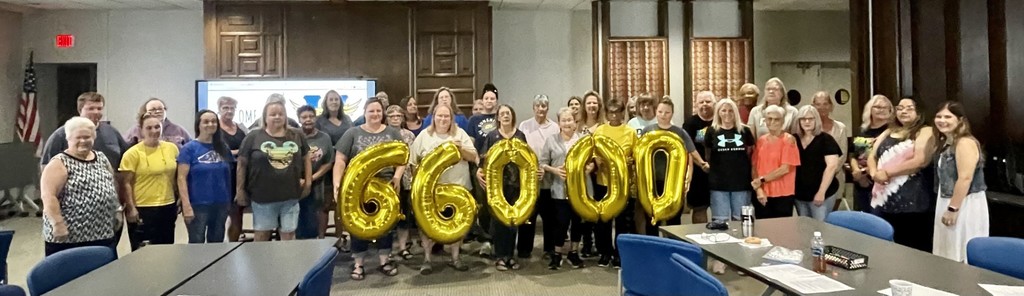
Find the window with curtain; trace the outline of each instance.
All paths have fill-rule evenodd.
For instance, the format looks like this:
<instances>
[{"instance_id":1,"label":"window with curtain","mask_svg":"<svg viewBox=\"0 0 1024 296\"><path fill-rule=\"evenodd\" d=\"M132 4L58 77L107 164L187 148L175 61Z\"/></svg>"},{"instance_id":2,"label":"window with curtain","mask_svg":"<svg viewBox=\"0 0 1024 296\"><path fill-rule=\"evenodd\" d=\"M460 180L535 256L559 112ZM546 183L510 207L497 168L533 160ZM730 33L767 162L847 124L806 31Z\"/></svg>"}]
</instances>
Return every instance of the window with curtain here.
<instances>
[{"instance_id":1,"label":"window with curtain","mask_svg":"<svg viewBox=\"0 0 1024 296\"><path fill-rule=\"evenodd\" d=\"M691 42L692 93L691 98L695 99L697 93L706 90L712 91L719 98L725 97L734 98L739 87L747 81L750 58L750 40L745 38L693 38ZM691 106L697 106L694 101Z\"/></svg>"},{"instance_id":2,"label":"window with curtain","mask_svg":"<svg viewBox=\"0 0 1024 296\"><path fill-rule=\"evenodd\" d=\"M667 39L662 37L652 37L650 38L611 38L609 42L608 57L609 62L608 69L609 93L607 99L615 98L625 102L629 97L644 93L649 93L658 98L668 93Z\"/></svg>"}]
</instances>

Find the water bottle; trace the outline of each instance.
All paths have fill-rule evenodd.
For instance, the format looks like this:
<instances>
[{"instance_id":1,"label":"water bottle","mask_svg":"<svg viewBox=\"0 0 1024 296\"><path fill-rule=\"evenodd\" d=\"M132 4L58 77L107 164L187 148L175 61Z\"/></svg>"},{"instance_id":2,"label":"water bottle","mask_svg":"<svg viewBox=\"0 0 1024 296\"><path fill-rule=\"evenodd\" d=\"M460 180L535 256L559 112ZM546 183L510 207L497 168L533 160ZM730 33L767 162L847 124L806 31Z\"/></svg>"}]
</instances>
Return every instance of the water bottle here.
<instances>
[{"instance_id":1,"label":"water bottle","mask_svg":"<svg viewBox=\"0 0 1024 296\"><path fill-rule=\"evenodd\" d=\"M815 272L826 272L826 261L824 255L825 244L820 232L816 231L813 234L813 238L811 244L811 250L813 258L813 268Z\"/></svg>"},{"instance_id":2,"label":"water bottle","mask_svg":"<svg viewBox=\"0 0 1024 296\"><path fill-rule=\"evenodd\" d=\"M754 220L753 213L754 211L752 206L743 206L741 209L742 231L743 237L749 237L753 236Z\"/></svg>"}]
</instances>

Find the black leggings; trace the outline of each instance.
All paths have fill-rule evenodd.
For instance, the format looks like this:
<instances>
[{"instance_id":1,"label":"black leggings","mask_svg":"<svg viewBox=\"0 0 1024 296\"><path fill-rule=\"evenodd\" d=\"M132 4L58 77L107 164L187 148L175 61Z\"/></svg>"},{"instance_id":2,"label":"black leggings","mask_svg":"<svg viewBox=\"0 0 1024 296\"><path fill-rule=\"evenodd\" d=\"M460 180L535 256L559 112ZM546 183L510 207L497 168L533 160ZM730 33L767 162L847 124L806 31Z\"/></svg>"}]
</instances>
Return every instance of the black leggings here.
<instances>
[{"instance_id":1,"label":"black leggings","mask_svg":"<svg viewBox=\"0 0 1024 296\"><path fill-rule=\"evenodd\" d=\"M145 207L136 207L139 214L140 223L128 223L129 236L132 252L141 247L142 241L147 241L151 244L173 244L175 235L175 223L177 218L178 208L177 204L173 203L165 206Z\"/></svg>"},{"instance_id":2,"label":"black leggings","mask_svg":"<svg viewBox=\"0 0 1024 296\"><path fill-rule=\"evenodd\" d=\"M519 226L518 235L517 250L520 257L528 257L532 254L533 246L535 240L537 216L540 216L544 223L543 228L543 251L546 253L553 252L556 244L550 236L556 230L552 228L557 226L554 215L550 189L540 189L534 211L529 220L530 224L524 224Z\"/></svg>"},{"instance_id":3,"label":"black leggings","mask_svg":"<svg viewBox=\"0 0 1024 296\"><path fill-rule=\"evenodd\" d=\"M772 197L767 198L767 202L764 206L758 201L756 196L752 195L752 202L755 212L755 217L759 219L763 219L785 217L789 217L793 215L794 205L795 205L794 196Z\"/></svg>"},{"instance_id":4,"label":"black leggings","mask_svg":"<svg viewBox=\"0 0 1024 296\"><path fill-rule=\"evenodd\" d=\"M916 213L881 213L881 217L892 225L894 232L894 242L901 245L927 252L931 252L932 248L934 227L934 212L926 212Z\"/></svg>"},{"instance_id":5,"label":"black leggings","mask_svg":"<svg viewBox=\"0 0 1024 296\"><path fill-rule=\"evenodd\" d=\"M613 256L615 252L613 245L612 231L613 229L613 221L608 221L606 222L600 222L592 223L593 226L594 240L598 253L604 256ZM598 201L603 200L608 191L608 187L596 184L594 184L594 190L595 200ZM616 220L626 213L625 209L621 215L615 218ZM632 211L628 214L632 216Z\"/></svg>"}]
</instances>

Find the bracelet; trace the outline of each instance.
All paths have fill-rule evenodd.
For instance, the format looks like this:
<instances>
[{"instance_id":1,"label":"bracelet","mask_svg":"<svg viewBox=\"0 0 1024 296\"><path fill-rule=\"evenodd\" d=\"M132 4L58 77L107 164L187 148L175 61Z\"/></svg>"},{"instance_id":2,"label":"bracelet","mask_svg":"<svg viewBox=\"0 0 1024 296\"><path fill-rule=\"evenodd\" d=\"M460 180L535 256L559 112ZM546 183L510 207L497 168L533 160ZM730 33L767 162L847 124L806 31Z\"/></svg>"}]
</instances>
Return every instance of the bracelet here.
<instances>
[{"instance_id":1,"label":"bracelet","mask_svg":"<svg viewBox=\"0 0 1024 296\"><path fill-rule=\"evenodd\" d=\"M950 207L947 207L947 211L955 213L958 212L959 209L952 206L948 206Z\"/></svg>"}]
</instances>

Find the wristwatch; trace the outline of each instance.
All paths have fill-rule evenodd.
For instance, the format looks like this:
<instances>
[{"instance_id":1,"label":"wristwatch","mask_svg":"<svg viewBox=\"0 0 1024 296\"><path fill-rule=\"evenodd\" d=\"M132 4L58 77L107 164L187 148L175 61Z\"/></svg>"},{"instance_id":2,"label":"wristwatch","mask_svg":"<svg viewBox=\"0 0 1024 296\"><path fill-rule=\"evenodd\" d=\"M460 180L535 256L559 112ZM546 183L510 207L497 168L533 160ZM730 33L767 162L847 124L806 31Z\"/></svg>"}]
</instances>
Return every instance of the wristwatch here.
<instances>
[{"instance_id":1,"label":"wristwatch","mask_svg":"<svg viewBox=\"0 0 1024 296\"><path fill-rule=\"evenodd\" d=\"M955 213L958 212L959 209L952 206L948 206L950 207L947 207L947 211Z\"/></svg>"},{"instance_id":2,"label":"wristwatch","mask_svg":"<svg viewBox=\"0 0 1024 296\"><path fill-rule=\"evenodd\" d=\"M762 184L766 182L765 177L761 176L762 177L759 177L760 184L761 182Z\"/></svg>"}]
</instances>

